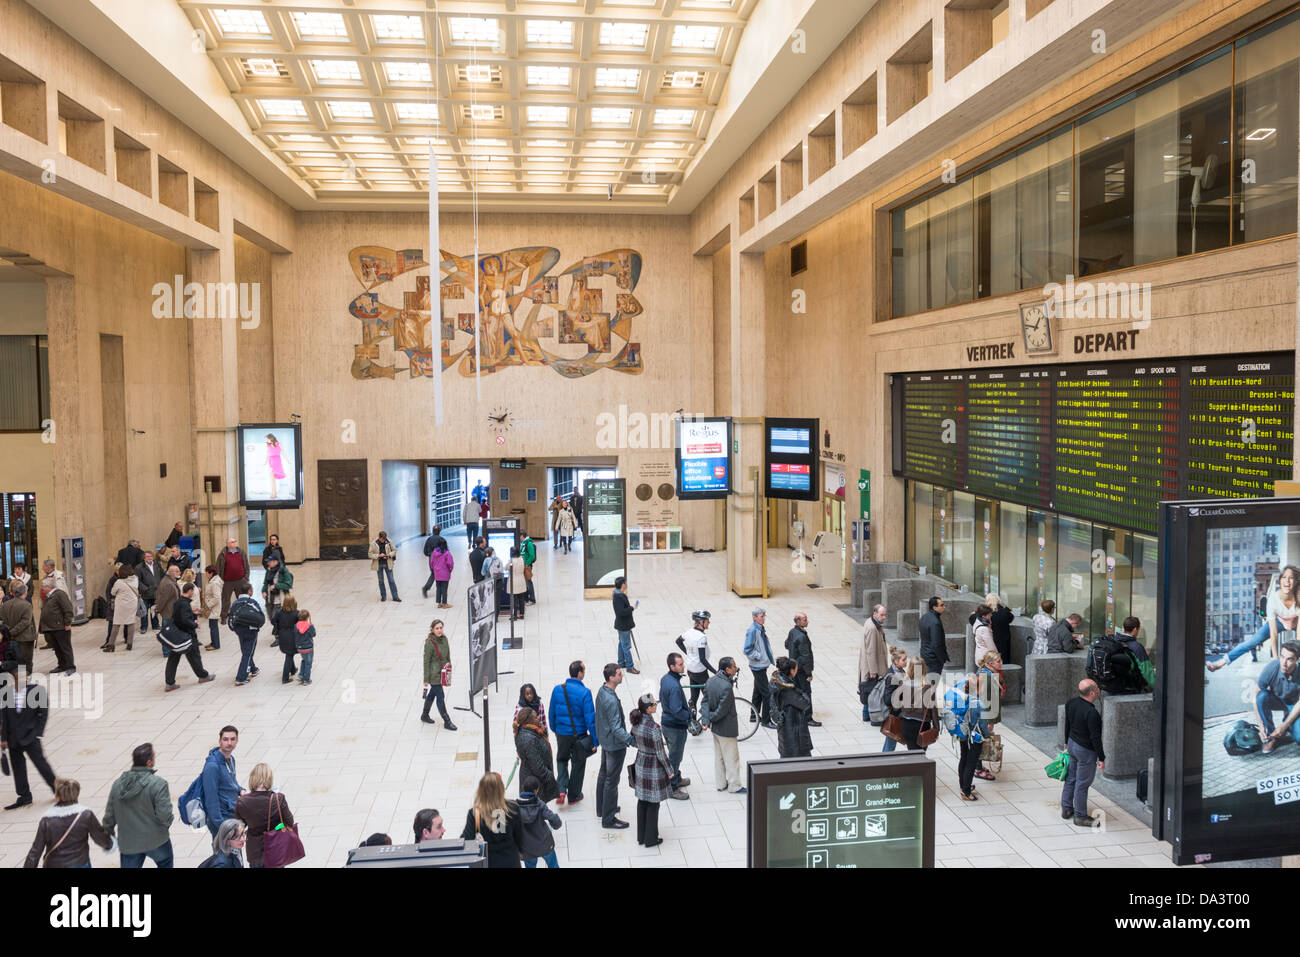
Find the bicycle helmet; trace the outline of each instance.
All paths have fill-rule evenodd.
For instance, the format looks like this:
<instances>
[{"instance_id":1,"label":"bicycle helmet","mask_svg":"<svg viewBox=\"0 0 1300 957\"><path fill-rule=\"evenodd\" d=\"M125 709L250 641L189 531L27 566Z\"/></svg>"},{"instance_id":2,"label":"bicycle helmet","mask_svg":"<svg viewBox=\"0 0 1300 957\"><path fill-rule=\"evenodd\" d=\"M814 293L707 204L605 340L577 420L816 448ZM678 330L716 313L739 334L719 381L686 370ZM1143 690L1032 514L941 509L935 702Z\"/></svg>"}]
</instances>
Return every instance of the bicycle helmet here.
<instances>
[{"instance_id":1,"label":"bicycle helmet","mask_svg":"<svg viewBox=\"0 0 1300 957\"><path fill-rule=\"evenodd\" d=\"M692 612L692 618L693 622L707 621L711 619L710 613L706 610L700 610Z\"/></svg>"}]
</instances>

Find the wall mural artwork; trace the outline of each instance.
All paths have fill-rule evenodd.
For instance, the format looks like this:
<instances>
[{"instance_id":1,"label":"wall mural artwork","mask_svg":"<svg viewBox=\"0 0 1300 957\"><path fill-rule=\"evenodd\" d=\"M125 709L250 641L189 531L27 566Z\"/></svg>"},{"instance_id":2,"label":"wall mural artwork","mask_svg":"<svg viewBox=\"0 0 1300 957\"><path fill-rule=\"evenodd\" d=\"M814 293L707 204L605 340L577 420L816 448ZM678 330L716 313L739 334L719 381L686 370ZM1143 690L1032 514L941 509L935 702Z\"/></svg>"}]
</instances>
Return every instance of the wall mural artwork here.
<instances>
[{"instance_id":1,"label":"wall mural artwork","mask_svg":"<svg viewBox=\"0 0 1300 957\"><path fill-rule=\"evenodd\" d=\"M463 377L496 372L513 365L548 366L566 378L578 379L603 369L636 375L643 371L641 342L633 340L632 320L644 311L634 292L642 271L642 255L630 249L617 249L582 259L558 274L550 274L560 259L559 249L547 246L517 247L503 252L480 255L478 274L479 306L479 342L474 341L474 259L440 251L441 328L432 330L430 275L415 275L414 290L403 276L429 267L421 250L363 246L350 250L349 263L364 290L349 304L350 315L361 323L361 341L355 344L350 374L357 379L394 378L403 371L412 378L432 375L435 339L444 370L456 366Z\"/></svg>"}]
</instances>

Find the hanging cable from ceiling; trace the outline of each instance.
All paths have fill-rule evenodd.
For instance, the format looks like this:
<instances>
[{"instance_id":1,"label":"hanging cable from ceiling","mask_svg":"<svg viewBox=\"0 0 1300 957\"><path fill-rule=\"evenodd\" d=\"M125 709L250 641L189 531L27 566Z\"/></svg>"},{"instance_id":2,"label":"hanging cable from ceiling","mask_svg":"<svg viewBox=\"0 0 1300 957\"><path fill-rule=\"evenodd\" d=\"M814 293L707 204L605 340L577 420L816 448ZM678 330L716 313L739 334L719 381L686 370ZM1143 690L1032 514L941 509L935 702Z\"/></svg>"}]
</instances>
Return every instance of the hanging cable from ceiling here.
<instances>
[{"instance_id":1,"label":"hanging cable from ceiling","mask_svg":"<svg viewBox=\"0 0 1300 957\"><path fill-rule=\"evenodd\" d=\"M432 47L432 62L430 66L430 116L428 146L429 241L431 358L434 383L434 409L435 427L443 425L444 412L443 408L442 313L441 293L442 261L440 246L439 197L439 173L436 143L440 98L438 94L438 37L431 32L439 28L437 0L434 0L434 14L431 26L426 22L426 50Z\"/></svg>"}]
</instances>

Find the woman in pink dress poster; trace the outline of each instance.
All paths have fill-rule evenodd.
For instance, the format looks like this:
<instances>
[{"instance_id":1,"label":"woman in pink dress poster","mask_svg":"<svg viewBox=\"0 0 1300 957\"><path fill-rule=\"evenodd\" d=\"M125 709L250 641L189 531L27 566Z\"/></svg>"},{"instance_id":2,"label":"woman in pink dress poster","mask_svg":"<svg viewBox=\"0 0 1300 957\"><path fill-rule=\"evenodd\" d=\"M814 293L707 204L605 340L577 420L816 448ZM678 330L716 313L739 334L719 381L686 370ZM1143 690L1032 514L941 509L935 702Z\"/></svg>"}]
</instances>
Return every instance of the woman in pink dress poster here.
<instances>
[{"instance_id":1,"label":"woman in pink dress poster","mask_svg":"<svg viewBox=\"0 0 1300 957\"><path fill-rule=\"evenodd\" d=\"M270 499L278 499L278 481L286 477L286 471L282 459L282 452L280 444L273 434L268 433L266 437L266 462L271 481L270 486Z\"/></svg>"}]
</instances>

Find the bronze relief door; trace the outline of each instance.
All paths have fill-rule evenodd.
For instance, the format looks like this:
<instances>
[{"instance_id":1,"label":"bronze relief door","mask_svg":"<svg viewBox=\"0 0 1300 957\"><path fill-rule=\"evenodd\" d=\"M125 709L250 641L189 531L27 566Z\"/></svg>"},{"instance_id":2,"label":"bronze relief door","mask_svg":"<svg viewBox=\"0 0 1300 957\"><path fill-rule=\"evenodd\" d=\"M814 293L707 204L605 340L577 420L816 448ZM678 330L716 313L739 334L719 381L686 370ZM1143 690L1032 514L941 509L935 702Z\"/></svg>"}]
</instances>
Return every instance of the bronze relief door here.
<instances>
[{"instance_id":1,"label":"bronze relief door","mask_svg":"<svg viewBox=\"0 0 1300 957\"><path fill-rule=\"evenodd\" d=\"M317 467L320 554L322 559L358 558L366 555L371 536L368 526L368 492L367 459L353 460L318 460Z\"/></svg>"}]
</instances>

